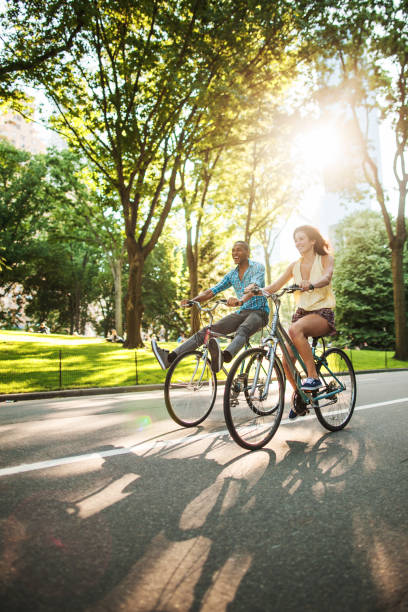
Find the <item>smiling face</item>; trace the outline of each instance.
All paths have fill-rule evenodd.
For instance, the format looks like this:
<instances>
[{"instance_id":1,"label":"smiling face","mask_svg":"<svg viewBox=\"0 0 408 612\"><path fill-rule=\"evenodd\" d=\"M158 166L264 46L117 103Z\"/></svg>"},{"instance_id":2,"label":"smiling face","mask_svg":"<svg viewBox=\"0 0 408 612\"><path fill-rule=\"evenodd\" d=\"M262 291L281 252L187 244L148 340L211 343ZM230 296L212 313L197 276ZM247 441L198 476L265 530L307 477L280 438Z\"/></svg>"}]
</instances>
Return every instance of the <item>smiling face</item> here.
<instances>
[{"instance_id":1,"label":"smiling face","mask_svg":"<svg viewBox=\"0 0 408 612\"><path fill-rule=\"evenodd\" d=\"M314 252L315 240L311 240L308 236L303 230L296 232L294 237L295 245L299 252L303 256L309 252Z\"/></svg>"},{"instance_id":2,"label":"smiling face","mask_svg":"<svg viewBox=\"0 0 408 612\"><path fill-rule=\"evenodd\" d=\"M247 261L249 254L249 250L244 243L238 242L233 245L232 252L232 257L236 265L239 265L244 262Z\"/></svg>"}]
</instances>

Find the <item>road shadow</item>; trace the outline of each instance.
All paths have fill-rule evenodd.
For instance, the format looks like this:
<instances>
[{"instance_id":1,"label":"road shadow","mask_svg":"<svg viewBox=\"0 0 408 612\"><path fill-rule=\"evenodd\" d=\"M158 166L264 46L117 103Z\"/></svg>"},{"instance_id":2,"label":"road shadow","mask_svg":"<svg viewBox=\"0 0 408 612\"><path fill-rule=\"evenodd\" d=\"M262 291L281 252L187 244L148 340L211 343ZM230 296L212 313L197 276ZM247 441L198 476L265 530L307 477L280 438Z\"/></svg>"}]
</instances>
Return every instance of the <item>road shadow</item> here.
<instances>
[{"instance_id":1,"label":"road shadow","mask_svg":"<svg viewBox=\"0 0 408 612\"><path fill-rule=\"evenodd\" d=\"M196 428L183 436L159 436L135 451L109 445L88 449L101 457L99 465L20 475L18 491L8 483L1 485L0 599L3 610L156 610L166 612L174 610L373 610L404 597L401 584L396 582L391 596L378 582L369 557L376 543L373 524L364 523L371 510L361 492L362 481L368 486L375 481L367 463L364 435L351 430L318 436L315 441L287 440L278 454L272 448L250 453L240 451L225 435L207 431L208 436L198 436ZM393 530L395 526L384 508L376 518L383 527Z\"/></svg>"}]
</instances>

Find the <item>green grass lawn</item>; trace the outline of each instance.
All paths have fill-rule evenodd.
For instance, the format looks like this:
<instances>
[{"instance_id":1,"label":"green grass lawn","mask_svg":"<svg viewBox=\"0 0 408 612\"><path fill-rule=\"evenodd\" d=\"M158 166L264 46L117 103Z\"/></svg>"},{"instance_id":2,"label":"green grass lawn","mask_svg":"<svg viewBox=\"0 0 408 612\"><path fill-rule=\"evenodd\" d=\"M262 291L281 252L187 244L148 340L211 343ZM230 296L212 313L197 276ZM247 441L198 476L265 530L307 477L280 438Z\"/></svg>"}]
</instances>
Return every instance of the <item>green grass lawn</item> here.
<instances>
[{"instance_id":1,"label":"green grass lawn","mask_svg":"<svg viewBox=\"0 0 408 612\"><path fill-rule=\"evenodd\" d=\"M0 393L8 393L88 387L125 386L140 384L163 383L166 375L159 367L149 347L145 349L132 350L124 349L121 344L111 344L100 338L89 338L52 334L48 335L0 330ZM137 360L137 380L136 377L136 358ZM168 348L176 345L169 343Z\"/></svg>"},{"instance_id":2,"label":"green grass lawn","mask_svg":"<svg viewBox=\"0 0 408 612\"><path fill-rule=\"evenodd\" d=\"M0 330L0 393L15 393L32 391L95 387L126 386L140 384L163 383L165 378L165 372L161 370L148 345L145 349L131 350L125 349L119 344L111 344L102 339L52 334L48 335ZM356 370L408 367L408 362L392 360L393 351L354 351L348 351ZM173 348L177 343L166 343L165 348ZM137 380L136 377L136 358L137 360Z\"/></svg>"}]
</instances>

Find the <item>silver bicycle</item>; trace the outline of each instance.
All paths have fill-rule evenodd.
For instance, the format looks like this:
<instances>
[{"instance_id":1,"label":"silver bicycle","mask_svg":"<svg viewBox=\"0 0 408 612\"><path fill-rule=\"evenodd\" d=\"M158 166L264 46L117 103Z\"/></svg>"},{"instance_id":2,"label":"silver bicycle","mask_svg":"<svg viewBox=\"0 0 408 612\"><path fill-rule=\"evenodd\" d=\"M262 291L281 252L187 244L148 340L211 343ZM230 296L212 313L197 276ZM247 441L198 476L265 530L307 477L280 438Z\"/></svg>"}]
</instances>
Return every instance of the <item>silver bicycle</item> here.
<instances>
[{"instance_id":1,"label":"silver bicycle","mask_svg":"<svg viewBox=\"0 0 408 612\"><path fill-rule=\"evenodd\" d=\"M199 302L191 300L188 305L198 308L201 312L209 315L209 323L206 327L203 346L199 349L181 354L170 366L167 373L164 390L166 409L175 422L184 427L191 427L196 426L205 420L210 413L214 405L217 393L217 376L212 370L208 347L210 337L220 337L231 338L212 331L213 313L219 304L226 304L227 300L219 299L210 307L202 307ZM223 367L222 371L227 375L228 371Z\"/></svg>"}]
</instances>

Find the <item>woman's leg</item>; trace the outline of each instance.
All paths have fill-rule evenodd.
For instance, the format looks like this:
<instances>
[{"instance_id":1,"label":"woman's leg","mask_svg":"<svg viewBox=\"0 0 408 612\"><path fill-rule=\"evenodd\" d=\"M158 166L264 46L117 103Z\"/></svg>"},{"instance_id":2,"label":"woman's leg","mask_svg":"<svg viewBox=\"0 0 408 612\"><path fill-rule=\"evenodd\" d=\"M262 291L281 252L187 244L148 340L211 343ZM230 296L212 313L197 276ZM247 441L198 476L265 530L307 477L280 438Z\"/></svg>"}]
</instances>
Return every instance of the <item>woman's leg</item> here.
<instances>
[{"instance_id":1,"label":"woman's leg","mask_svg":"<svg viewBox=\"0 0 408 612\"><path fill-rule=\"evenodd\" d=\"M291 385L294 390L296 390L296 383L293 376L289 366L288 365L285 357L283 354L282 359L282 363L286 376L287 379ZM292 351L289 346L290 345L286 345L286 347L290 355L292 363L295 364L296 360L296 359Z\"/></svg>"},{"instance_id":2,"label":"woman's leg","mask_svg":"<svg viewBox=\"0 0 408 612\"><path fill-rule=\"evenodd\" d=\"M308 337L317 337L326 335L329 333L330 329L328 322L321 316L316 314L310 314L299 319L290 326L289 334L294 344L305 364L308 377L314 378L318 378L311 347L308 341Z\"/></svg>"}]
</instances>

